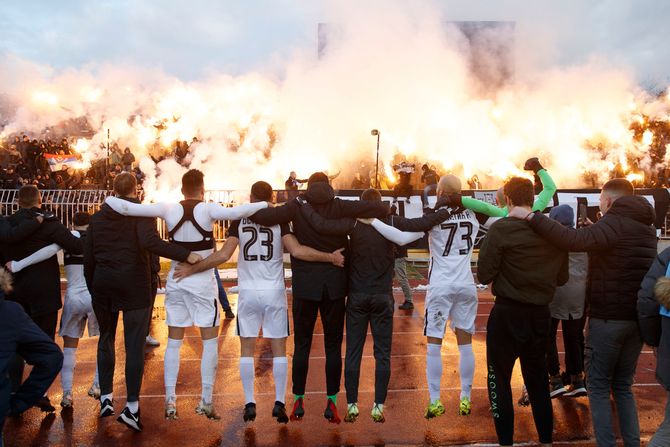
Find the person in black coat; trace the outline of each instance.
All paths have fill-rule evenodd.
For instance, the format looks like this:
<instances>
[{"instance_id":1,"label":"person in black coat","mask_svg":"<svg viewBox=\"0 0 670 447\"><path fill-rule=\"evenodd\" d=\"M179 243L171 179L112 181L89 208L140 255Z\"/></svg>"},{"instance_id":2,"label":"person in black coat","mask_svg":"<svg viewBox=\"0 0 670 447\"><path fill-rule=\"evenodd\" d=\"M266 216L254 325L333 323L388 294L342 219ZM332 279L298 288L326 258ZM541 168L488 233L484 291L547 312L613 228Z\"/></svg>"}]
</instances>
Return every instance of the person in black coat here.
<instances>
[{"instance_id":1,"label":"person in black coat","mask_svg":"<svg viewBox=\"0 0 670 447\"><path fill-rule=\"evenodd\" d=\"M638 359L643 345L637 321L637 294L643 278L657 255L657 240L654 226L655 212L651 204L643 197L634 195L634 189L631 183L625 179L612 179L603 186L600 199L600 207L603 217L596 223L577 229L567 228L539 213L532 213L527 216L512 216L528 219L532 228L558 248L572 252L585 251L589 253L589 272L587 300L589 321L585 352L585 368L590 406L596 440L599 445L606 446L615 445L616 437L612 421L610 394L614 394L621 432L625 445L640 445L639 424L636 405L631 389Z\"/></svg>"},{"instance_id":2,"label":"person in black coat","mask_svg":"<svg viewBox=\"0 0 670 447\"><path fill-rule=\"evenodd\" d=\"M4 444L2 433L5 419L8 414L18 415L37 404L57 376L62 366L63 356L59 348L30 318L18 303L5 300L5 293L11 291L11 278L8 272L0 269L0 447ZM13 358L18 354L33 366L27 379L16 392L10 394L10 382L8 376L8 371Z\"/></svg>"},{"instance_id":3,"label":"person in black coat","mask_svg":"<svg viewBox=\"0 0 670 447\"><path fill-rule=\"evenodd\" d=\"M291 257L293 302L292 309L294 324L294 352L292 368L292 379L295 402L291 417L294 421L304 416L304 395L313 333L318 313L324 328L324 341L326 357L327 406L323 416L332 422L340 422L336 406L336 396L339 391L342 368L342 347L345 311L345 298L347 294L347 275L346 270L328 263L308 262ZM353 217L385 217L389 212L388 206L380 202L351 201L335 198L327 174L319 172L310 176L306 193L283 206L261 210L250 217L253 222L266 226L293 222L293 231L300 244L325 252L332 252L348 245L347 235L322 235L313 228L301 213L299 200L307 200L321 216L328 218Z\"/></svg>"},{"instance_id":4,"label":"person in black coat","mask_svg":"<svg viewBox=\"0 0 670 447\"><path fill-rule=\"evenodd\" d=\"M648 345L654 347L657 362L656 373L656 378L668 393L664 420L648 444L649 447L661 447L670 445L670 279L668 269L670 265L670 247L658 255L643 280L638 295L637 307L640 327L643 340Z\"/></svg>"},{"instance_id":5,"label":"person in black coat","mask_svg":"<svg viewBox=\"0 0 670 447\"><path fill-rule=\"evenodd\" d=\"M201 258L183 247L165 242L159 237L155 219L122 216L105 204L91 219L84 249L84 274L92 298L93 306L100 329L97 356L101 394L100 417L113 416L113 378L115 363L115 338L119 312L123 312L124 336L126 355L125 375L127 394L127 404L118 420L136 431L141 431L139 399L144 363L144 347L153 304L151 253L182 262L196 263ZM136 192L137 184L135 176L129 173L121 173L114 179L114 191L120 198L137 203Z\"/></svg>"},{"instance_id":6,"label":"person in black coat","mask_svg":"<svg viewBox=\"0 0 670 447\"><path fill-rule=\"evenodd\" d=\"M58 314L58 310L62 307L60 277L60 270L56 254L48 259L25 268L14 276L14 291L6 297L9 300L18 302L35 323L53 340L55 336ZM81 241L72 235L68 229L53 215L49 215L27 239L6 245L3 251L5 260L20 260L49 245L56 244L75 254L83 253ZM24 224L33 225L35 220L45 215L41 207L41 197L38 189L31 185L20 188L18 195L20 209L8 219L11 227L19 227ZM13 390L18 390L23 376L24 360L17 355L10 371ZM52 408L45 395L43 408Z\"/></svg>"}]
</instances>

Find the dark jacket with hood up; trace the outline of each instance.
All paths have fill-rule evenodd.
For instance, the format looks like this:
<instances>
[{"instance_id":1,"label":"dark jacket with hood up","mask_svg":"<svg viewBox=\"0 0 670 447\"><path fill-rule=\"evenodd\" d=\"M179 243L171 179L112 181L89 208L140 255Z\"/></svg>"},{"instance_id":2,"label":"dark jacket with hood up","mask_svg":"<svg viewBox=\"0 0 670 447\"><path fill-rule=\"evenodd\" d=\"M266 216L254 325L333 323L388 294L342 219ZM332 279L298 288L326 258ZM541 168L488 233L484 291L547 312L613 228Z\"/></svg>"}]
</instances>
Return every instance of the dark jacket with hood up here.
<instances>
[{"instance_id":1,"label":"dark jacket with hood up","mask_svg":"<svg viewBox=\"0 0 670 447\"><path fill-rule=\"evenodd\" d=\"M155 218L133 217L126 217L116 212L105 203L98 212L92 216L84 246L84 275L94 303L112 312L141 309L152 306L152 273L150 252L164 257L182 262L188 258L190 251L178 245L168 243L159 238ZM137 199L121 198L139 204Z\"/></svg>"},{"instance_id":2,"label":"dark jacket with hood up","mask_svg":"<svg viewBox=\"0 0 670 447\"><path fill-rule=\"evenodd\" d=\"M385 217L390 210L385 203L354 200L344 200L334 197L334 189L327 182L315 182L308 186L306 193L282 206L260 210L252 216L251 220L261 225L269 226L290 222L294 225L292 229L298 241L302 244L324 252L332 252L340 248L348 248L348 240L346 235L324 235L315 230L300 212L300 200L306 200L322 216L329 219L345 217ZM320 301L324 295L331 299L344 299L347 294L347 270L328 263L304 261L291 257L293 279L292 283L293 297L297 299Z\"/></svg>"},{"instance_id":3,"label":"dark jacket with hood up","mask_svg":"<svg viewBox=\"0 0 670 447\"><path fill-rule=\"evenodd\" d=\"M637 320L637 294L643 278L649 269L657 254L657 238L654 226L655 210L643 196L624 196L616 200L604 216L596 224L577 229L569 229L537 212L530 222L531 227L538 233L557 247L572 252L585 251L589 253L589 274L587 298L589 307L588 315L593 318L608 320Z\"/></svg>"}]
</instances>

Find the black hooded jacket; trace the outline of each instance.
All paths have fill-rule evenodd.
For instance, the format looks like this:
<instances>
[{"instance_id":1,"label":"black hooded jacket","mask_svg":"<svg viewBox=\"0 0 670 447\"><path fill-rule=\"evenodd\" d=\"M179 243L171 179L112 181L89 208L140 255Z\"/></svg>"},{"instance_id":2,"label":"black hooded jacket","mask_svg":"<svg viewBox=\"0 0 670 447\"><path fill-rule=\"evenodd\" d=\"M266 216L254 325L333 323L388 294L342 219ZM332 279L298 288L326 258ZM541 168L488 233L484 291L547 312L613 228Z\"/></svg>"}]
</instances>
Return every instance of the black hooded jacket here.
<instances>
[{"instance_id":1,"label":"black hooded jacket","mask_svg":"<svg viewBox=\"0 0 670 447\"><path fill-rule=\"evenodd\" d=\"M328 263L308 262L291 257L293 279L292 283L293 297L299 299L318 301L326 294L331 299L343 299L347 294L347 270ZM324 252L331 252L343 247L348 249L348 240L346 235L324 235L315 230L300 212L300 204L298 200L293 200L282 206L260 210L251 217L251 221L266 226L293 222L293 232L300 243ZM345 217L385 217L389 211L388 205L378 202L373 202L354 200L344 200L334 197L334 189L326 182L317 182L309 185L305 194L299 197L310 203L321 216L330 219Z\"/></svg>"},{"instance_id":2,"label":"black hooded jacket","mask_svg":"<svg viewBox=\"0 0 670 447\"><path fill-rule=\"evenodd\" d=\"M590 317L607 320L637 320L637 294L643 279L657 255L657 238L654 226L655 210L643 196L625 196L616 200L604 216L596 223L587 227L576 229L567 228L539 213L534 216L530 222L532 228L557 247L572 252L585 251L589 253L589 274L587 300L589 308L588 313Z\"/></svg>"},{"instance_id":3,"label":"black hooded jacket","mask_svg":"<svg viewBox=\"0 0 670 447\"><path fill-rule=\"evenodd\" d=\"M14 291L8 296L9 300L19 302L31 317L46 315L59 310L62 306L61 295L60 270L57 256L54 255L48 259L27 267L14 275ZM6 260L20 260L49 245L56 244L62 248L74 254L82 254L82 244L80 239L73 235L55 216L47 219L28 237L23 240L8 244L3 251ZM8 219L12 227L34 226L36 216L44 214L40 208L22 208Z\"/></svg>"},{"instance_id":4,"label":"black hooded jacket","mask_svg":"<svg viewBox=\"0 0 670 447\"><path fill-rule=\"evenodd\" d=\"M113 312L146 308L152 306L152 272L150 252L168 258L183 262L188 258L190 251L180 246L163 241L159 236L154 218L127 217L120 215L105 203L98 212L92 216L84 246L84 273L88 288L95 304ZM136 199L124 199L138 203Z\"/></svg>"}]
</instances>

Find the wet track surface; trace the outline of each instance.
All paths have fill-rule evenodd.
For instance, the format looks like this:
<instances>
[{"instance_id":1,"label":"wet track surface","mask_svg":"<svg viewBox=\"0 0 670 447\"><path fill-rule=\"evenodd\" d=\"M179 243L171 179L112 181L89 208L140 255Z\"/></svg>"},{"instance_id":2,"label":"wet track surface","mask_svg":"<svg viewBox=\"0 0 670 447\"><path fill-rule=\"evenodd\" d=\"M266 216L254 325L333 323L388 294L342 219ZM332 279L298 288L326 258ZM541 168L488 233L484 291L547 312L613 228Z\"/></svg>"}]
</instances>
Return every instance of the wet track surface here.
<instances>
[{"instance_id":1,"label":"wet track surface","mask_svg":"<svg viewBox=\"0 0 670 447\"><path fill-rule=\"evenodd\" d=\"M488 409L485 367L485 323L494 301L488 291L481 292L473 346L476 357L472 416L457 416L459 391L458 352L453 334L448 333L443 346L444 370L442 381L442 400L447 410L445 415L429 421L423 418L428 395L425 373L425 339L422 334L425 292L415 291L415 311L395 311L392 357L392 373L385 410L386 424L376 424L369 418L374 392L374 364L371 335L367 339L361 370L359 405L361 415L355 424L329 424L322 416L325 405L325 362L322 329L318 322L312 349L305 402L306 416L302 421L280 426L270 415L274 400L271 353L268 342L260 341L256 351L256 388L258 418L251 424L242 421L243 395L238 370L239 342L234 333L234 320L224 320L221 331L219 364L213 402L223 419L212 422L194 413L200 390L200 340L195 330L189 330L181 352L181 369L177 386L179 421L166 421L163 416L163 355L166 343L167 329L163 321L155 320L153 332L161 343L160 347L147 350L141 401L141 416L145 429L143 433L133 433L112 418L98 419L99 404L86 395L95 367L96 339L82 339L77 355L78 362L74 380L74 408L46 416L33 408L20 418L8 420L5 429L6 445L10 447L43 446L259 446L366 445L387 446L496 444L495 430ZM654 380L655 358L646 347L640 358L634 391L637 400L643 441L648 440L662 420L666 393ZM588 400L584 398L560 398L553 401L555 424L555 445L594 445L589 415ZM515 439L518 443L534 442L537 438L530 409L516 406ZM117 337L117 361L115 379L115 408L118 415L125 402L123 335ZM60 379L58 378L48 393L57 407L61 397ZM513 389L516 400L521 392L521 378L518 364L514 374ZM344 416L346 401L342 379L342 388L338 401L339 415ZM160 319L162 302L159 296L157 314ZM288 343L289 358L293 350L291 337ZM401 303L401 293L395 292L396 302ZM237 295L230 295L234 310ZM287 392L289 408L293 400ZM559 352L562 345L559 332Z\"/></svg>"}]
</instances>

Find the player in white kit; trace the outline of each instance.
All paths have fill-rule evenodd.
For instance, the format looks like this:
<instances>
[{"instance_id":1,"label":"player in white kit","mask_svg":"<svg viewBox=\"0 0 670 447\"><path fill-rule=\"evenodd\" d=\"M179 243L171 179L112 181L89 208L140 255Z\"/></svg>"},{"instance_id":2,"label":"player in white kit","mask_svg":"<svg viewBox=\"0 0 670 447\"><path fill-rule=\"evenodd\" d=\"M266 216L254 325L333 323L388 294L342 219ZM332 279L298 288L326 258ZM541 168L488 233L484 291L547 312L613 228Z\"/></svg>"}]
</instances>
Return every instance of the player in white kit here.
<instances>
[{"instance_id":1,"label":"player in white kit","mask_svg":"<svg viewBox=\"0 0 670 447\"><path fill-rule=\"evenodd\" d=\"M307 261L332 263L342 267L345 261L340 249L332 253L321 252L309 247L301 245L290 231L287 224L266 227L252 222L248 218L231 222L228 237L222 249L195 265L179 264L174 277L180 281L197 272L214 268L228 260L239 245L238 266L238 286L239 290L236 333L241 340L241 356L239 366L246 402L243 414L244 421L253 421L256 417L256 405L254 395L255 370L253 357L256 339L262 328L262 336L271 340L276 397L272 415L279 423L287 423L289 419L285 407L285 397L288 367L286 352L286 340L289 334L288 308L284 275L283 258L284 247L294 257ZM270 202L273 198L272 186L260 180L251 187L251 202Z\"/></svg>"},{"instance_id":2,"label":"player in white kit","mask_svg":"<svg viewBox=\"0 0 670 447\"><path fill-rule=\"evenodd\" d=\"M66 408L73 406L72 387L76 355L79 339L83 337L85 327L88 326L88 337L94 337L99 335L98 323L92 307L91 297L85 281L83 269L83 255L75 255L64 251L64 264L67 281L67 286L60 324L59 334L63 339L63 350L64 358L61 373L62 394L61 407ZM52 244L37 251L23 260L7 262L7 266L9 270L15 273L30 265L35 264L50 258L62 249L58 244ZM73 236L85 238L90 218L89 213L79 212L73 215ZM97 399L101 396L98 381L97 363L93 383L88 392L89 396Z\"/></svg>"},{"instance_id":3,"label":"player in white kit","mask_svg":"<svg viewBox=\"0 0 670 447\"><path fill-rule=\"evenodd\" d=\"M173 262L167 279L165 304L168 328L168 341L164 361L164 375L166 391L165 415L167 419L177 420L176 393L176 384L179 371L180 353L186 327L197 326L200 330L203 346L201 362L201 373L202 389L201 398L195 413L204 415L211 419L220 419L212 403L212 397L218 359L218 335L220 318L217 299L218 291L213 268L199 273L178 283L172 277L177 263ZM204 258L212 254L214 241L212 231L213 223L217 220L232 220L244 218L267 206L266 201L229 208L213 203L204 203L204 177L201 171L191 169L182 178L182 190L185 200L178 203L137 204L111 197L106 199L106 203L118 213L128 216L159 217L165 219L169 232L169 242L181 245Z\"/></svg>"}]
</instances>

